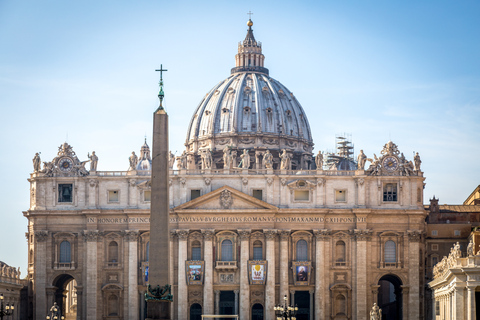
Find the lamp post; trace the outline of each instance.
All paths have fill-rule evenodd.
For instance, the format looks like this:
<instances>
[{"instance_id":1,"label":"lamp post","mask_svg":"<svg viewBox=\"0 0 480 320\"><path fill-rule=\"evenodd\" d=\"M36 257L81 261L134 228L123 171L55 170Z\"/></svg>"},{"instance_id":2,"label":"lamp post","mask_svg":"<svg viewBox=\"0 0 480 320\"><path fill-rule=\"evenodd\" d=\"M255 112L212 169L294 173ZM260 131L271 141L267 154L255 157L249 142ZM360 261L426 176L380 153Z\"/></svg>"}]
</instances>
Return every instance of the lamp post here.
<instances>
[{"instance_id":1,"label":"lamp post","mask_svg":"<svg viewBox=\"0 0 480 320\"><path fill-rule=\"evenodd\" d=\"M284 305L277 305L274 307L276 318L276 320L296 320L296 316L298 309L297 305L294 307L290 305L287 305L287 295L285 295L284 298Z\"/></svg>"},{"instance_id":2,"label":"lamp post","mask_svg":"<svg viewBox=\"0 0 480 320\"><path fill-rule=\"evenodd\" d=\"M47 320L61 320L65 319L64 316L61 315L60 309L56 302L54 302L54 305L50 308L50 312L49 313L46 317Z\"/></svg>"},{"instance_id":3,"label":"lamp post","mask_svg":"<svg viewBox=\"0 0 480 320\"><path fill-rule=\"evenodd\" d=\"M0 319L4 320L3 319L4 316L9 316L13 314L14 309L14 305L13 302L11 306L7 303L5 307L4 305L4 298L3 294L0 294Z\"/></svg>"}]
</instances>

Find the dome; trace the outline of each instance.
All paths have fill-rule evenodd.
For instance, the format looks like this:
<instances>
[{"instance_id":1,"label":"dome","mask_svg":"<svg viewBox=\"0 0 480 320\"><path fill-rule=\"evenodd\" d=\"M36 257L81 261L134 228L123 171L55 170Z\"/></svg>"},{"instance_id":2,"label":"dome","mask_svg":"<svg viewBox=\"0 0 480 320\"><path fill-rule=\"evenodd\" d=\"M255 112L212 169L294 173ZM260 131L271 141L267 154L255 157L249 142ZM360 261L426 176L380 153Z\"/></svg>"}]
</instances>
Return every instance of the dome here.
<instances>
[{"instance_id":1,"label":"dome","mask_svg":"<svg viewBox=\"0 0 480 320\"><path fill-rule=\"evenodd\" d=\"M311 156L313 144L309 122L302 107L291 91L278 81L269 76L269 71L264 66L264 56L262 52L261 43L256 41L253 35L252 23L248 23L248 29L245 40L239 43L236 57L236 67L231 70L231 75L226 79L220 82L207 93L196 109L189 126L186 139L187 153L196 155L204 149L209 149L215 152L229 146L234 149L245 149L261 148L271 150L274 155L284 148L292 155L293 163L301 163L300 159L294 160L307 154Z\"/></svg>"},{"instance_id":2,"label":"dome","mask_svg":"<svg viewBox=\"0 0 480 320\"><path fill-rule=\"evenodd\" d=\"M145 138L145 141L140 151L140 157L139 157L136 169L138 171L149 171L151 170L152 162L150 155L150 149Z\"/></svg>"}]
</instances>

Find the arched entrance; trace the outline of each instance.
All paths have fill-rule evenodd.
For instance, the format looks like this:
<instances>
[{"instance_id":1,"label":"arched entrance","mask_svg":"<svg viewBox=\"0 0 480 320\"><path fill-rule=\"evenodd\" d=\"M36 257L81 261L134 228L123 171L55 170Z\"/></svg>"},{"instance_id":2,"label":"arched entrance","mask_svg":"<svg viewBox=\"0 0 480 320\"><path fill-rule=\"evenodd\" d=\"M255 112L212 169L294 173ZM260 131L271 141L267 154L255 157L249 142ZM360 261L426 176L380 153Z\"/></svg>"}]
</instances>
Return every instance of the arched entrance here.
<instances>
[{"instance_id":1,"label":"arched entrance","mask_svg":"<svg viewBox=\"0 0 480 320\"><path fill-rule=\"evenodd\" d=\"M190 310L190 320L201 320L202 310L201 304L195 303L191 305Z\"/></svg>"},{"instance_id":2,"label":"arched entrance","mask_svg":"<svg viewBox=\"0 0 480 320\"><path fill-rule=\"evenodd\" d=\"M63 274L54 279L53 286L56 287L54 296L54 300L58 305L61 311L61 313L65 318L67 320L73 320L77 319L77 295L76 290L77 282L71 275L67 274Z\"/></svg>"},{"instance_id":3,"label":"arched entrance","mask_svg":"<svg viewBox=\"0 0 480 320\"><path fill-rule=\"evenodd\" d=\"M389 274L390 275L385 275L379 280L378 285L380 286L378 290L378 300L377 304L382 310L382 319L397 320L402 320L402 291L401 287L402 283L400 279L395 275Z\"/></svg>"},{"instance_id":4,"label":"arched entrance","mask_svg":"<svg viewBox=\"0 0 480 320\"><path fill-rule=\"evenodd\" d=\"M262 304L257 303L252 306L251 316L251 320L263 320L264 318L264 308Z\"/></svg>"}]
</instances>

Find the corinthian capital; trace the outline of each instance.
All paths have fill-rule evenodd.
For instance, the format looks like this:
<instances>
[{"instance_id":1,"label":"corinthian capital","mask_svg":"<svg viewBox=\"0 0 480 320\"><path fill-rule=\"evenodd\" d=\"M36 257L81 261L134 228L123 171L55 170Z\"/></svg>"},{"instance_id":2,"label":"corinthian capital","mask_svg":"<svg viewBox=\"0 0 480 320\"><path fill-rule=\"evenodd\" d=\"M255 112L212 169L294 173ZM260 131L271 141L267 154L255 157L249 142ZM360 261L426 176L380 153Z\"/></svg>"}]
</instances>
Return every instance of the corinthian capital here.
<instances>
[{"instance_id":1,"label":"corinthian capital","mask_svg":"<svg viewBox=\"0 0 480 320\"><path fill-rule=\"evenodd\" d=\"M275 229L264 229L263 232L264 234L266 239L269 240L274 240L276 238L277 230Z\"/></svg>"},{"instance_id":2,"label":"corinthian capital","mask_svg":"<svg viewBox=\"0 0 480 320\"><path fill-rule=\"evenodd\" d=\"M175 231L177 232L176 233L180 241L181 240L187 240L188 238L189 233L189 229L179 229Z\"/></svg>"},{"instance_id":3,"label":"corinthian capital","mask_svg":"<svg viewBox=\"0 0 480 320\"><path fill-rule=\"evenodd\" d=\"M239 229L237 230L240 240L249 240L251 232L251 229Z\"/></svg>"},{"instance_id":4,"label":"corinthian capital","mask_svg":"<svg viewBox=\"0 0 480 320\"><path fill-rule=\"evenodd\" d=\"M41 230L43 231L37 231L34 233L35 237L35 239L37 242L41 242L46 241L46 240L48 236L48 231L47 231Z\"/></svg>"},{"instance_id":5,"label":"corinthian capital","mask_svg":"<svg viewBox=\"0 0 480 320\"><path fill-rule=\"evenodd\" d=\"M317 241L324 241L328 240L328 239L331 234L331 230L325 229L314 229L313 232L315 236Z\"/></svg>"},{"instance_id":6,"label":"corinthian capital","mask_svg":"<svg viewBox=\"0 0 480 320\"><path fill-rule=\"evenodd\" d=\"M215 233L215 229L202 229L201 231L203 235L205 240L213 240Z\"/></svg>"}]
</instances>

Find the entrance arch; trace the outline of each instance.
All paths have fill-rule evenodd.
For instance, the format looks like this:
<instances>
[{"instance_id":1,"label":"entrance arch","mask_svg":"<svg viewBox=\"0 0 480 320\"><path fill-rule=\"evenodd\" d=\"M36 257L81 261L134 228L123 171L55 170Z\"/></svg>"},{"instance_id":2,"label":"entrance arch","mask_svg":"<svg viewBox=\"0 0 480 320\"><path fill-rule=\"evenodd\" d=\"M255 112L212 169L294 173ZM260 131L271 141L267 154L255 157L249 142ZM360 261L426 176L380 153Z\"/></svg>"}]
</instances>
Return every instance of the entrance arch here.
<instances>
[{"instance_id":1,"label":"entrance arch","mask_svg":"<svg viewBox=\"0 0 480 320\"><path fill-rule=\"evenodd\" d=\"M61 274L53 280L53 285L56 289L54 295L54 299L66 320L72 320L77 319L77 296L76 289L77 283L74 277L68 274Z\"/></svg>"},{"instance_id":2,"label":"entrance arch","mask_svg":"<svg viewBox=\"0 0 480 320\"><path fill-rule=\"evenodd\" d=\"M382 310L382 319L400 320L403 319L403 315L402 304L403 300L402 293L402 282L399 277L392 274L388 274L381 277L378 283L379 286L377 304Z\"/></svg>"},{"instance_id":3,"label":"entrance arch","mask_svg":"<svg viewBox=\"0 0 480 320\"><path fill-rule=\"evenodd\" d=\"M190 320L201 320L202 310L202 309L201 305L197 303L193 303L190 308Z\"/></svg>"},{"instance_id":4,"label":"entrance arch","mask_svg":"<svg viewBox=\"0 0 480 320\"><path fill-rule=\"evenodd\" d=\"M257 303L252 306L251 315L251 320L263 320L264 318L264 308L262 304Z\"/></svg>"}]
</instances>

